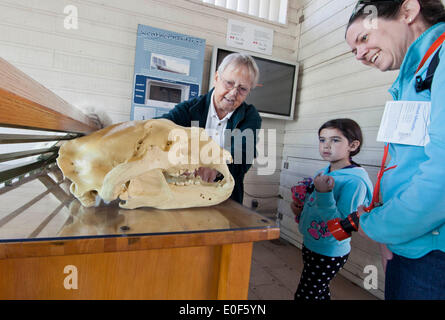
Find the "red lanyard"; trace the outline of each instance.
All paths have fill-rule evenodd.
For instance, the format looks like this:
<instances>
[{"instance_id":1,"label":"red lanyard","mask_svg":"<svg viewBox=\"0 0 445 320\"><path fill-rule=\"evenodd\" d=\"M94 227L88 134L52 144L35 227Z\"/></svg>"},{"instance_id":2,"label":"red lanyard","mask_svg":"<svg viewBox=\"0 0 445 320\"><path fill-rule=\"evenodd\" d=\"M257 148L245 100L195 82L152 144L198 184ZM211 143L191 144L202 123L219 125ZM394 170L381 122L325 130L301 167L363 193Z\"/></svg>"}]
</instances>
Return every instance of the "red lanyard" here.
<instances>
[{"instance_id":1,"label":"red lanyard","mask_svg":"<svg viewBox=\"0 0 445 320\"><path fill-rule=\"evenodd\" d=\"M389 144L385 144L384 154L382 160L381 166L377 176L377 181L374 190L372 200L370 206L364 208L364 211L369 212L375 207L380 205L379 197L380 193L380 185L384 172L385 172L398 166L396 165L385 169L385 164L387 157L389 149ZM445 31L430 47L421 61L416 71L416 73L421 69L424 64L428 59L445 40Z\"/></svg>"},{"instance_id":2,"label":"red lanyard","mask_svg":"<svg viewBox=\"0 0 445 320\"><path fill-rule=\"evenodd\" d=\"M379 197L380 193L380 183L384 173L385 172L391 169L393 169L398 166L396 165L392 166L388 168L385 168L385 165L389 149L389 144L386 144L384 150L384 154L382 160L380 169L377 176L377 181L374 188L372 200L370 206L364 208L364 211L369 212L375 207L380 205L380 201Z\"/></svg>"},{"instance_id":3,"label":"red lanyard","mask_svg":"<svg viewBox=\"0 0 445 320\"><path fill-rule=\"evenodd\" d=\"M442 45L442 44L445 40L445 31L431 46L421 61L416 71L416 73L420 70L426 61L431 56L433 52L435 52L438 47Z\"/></svg>"}]
</instances>

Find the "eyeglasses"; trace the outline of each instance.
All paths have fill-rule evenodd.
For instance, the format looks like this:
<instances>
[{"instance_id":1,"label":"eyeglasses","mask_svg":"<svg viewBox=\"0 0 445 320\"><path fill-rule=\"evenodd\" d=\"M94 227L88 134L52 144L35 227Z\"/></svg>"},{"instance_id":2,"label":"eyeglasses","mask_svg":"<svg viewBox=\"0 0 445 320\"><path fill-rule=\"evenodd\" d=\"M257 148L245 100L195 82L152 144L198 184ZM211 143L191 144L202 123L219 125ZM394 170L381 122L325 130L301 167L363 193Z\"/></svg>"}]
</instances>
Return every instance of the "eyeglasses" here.
<instances>
[{"instance_id":1,"label":"eyeglasses","mask_svg":"<svg viewBox=\"0 0 445 320\"><path fill-rule=\"evenodd\" d=\"M395 3L400 5L405 1L403 0L359 0L355 6L353 11L350 17L350 21L366 6L375 4L388 3Z\"/></svg>"},{"instance_id":2,"label":"eyeglasses","mask_svg":"<svg viewBox=\"0 0 445 320\"><path fill-rule=\"evenodd\" d=\"M226 80L221 76L220 77L224 86L226 90L230 91L236 88L237 92L242 96L246 96L250 91L250 88L247 88L243 86L239 85L235 87L235 82Z\"/></svg>"}]
</instances>

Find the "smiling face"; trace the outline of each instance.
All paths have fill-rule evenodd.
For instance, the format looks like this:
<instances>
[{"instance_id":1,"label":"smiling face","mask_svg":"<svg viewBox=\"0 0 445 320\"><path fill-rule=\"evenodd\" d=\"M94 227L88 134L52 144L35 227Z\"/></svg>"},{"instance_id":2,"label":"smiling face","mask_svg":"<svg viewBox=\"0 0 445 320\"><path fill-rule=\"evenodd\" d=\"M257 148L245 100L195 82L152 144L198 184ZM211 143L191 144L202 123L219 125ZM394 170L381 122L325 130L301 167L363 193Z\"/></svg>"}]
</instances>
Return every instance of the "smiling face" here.
<instances>
[{"instance_id":1,"label":"smiling face","mask_svg":"<svg viewBox=\"0 0 445 320\"><path fill-rule=\"evenodd\" d=\"M409 46L414 40L413 35L410 29L404 19L394 19L390 20L382 18L376 18L377 28L372 28L372 24L368 23L363 19L358 19L351 24L348 29L346 35L346 40L357 60L361 61L363 64L371 66L382 71L395 70L399 69L402 63Z\"/></svg>"},{"instance_id":2,"label":"smiling face","mask_svg":"<svg viewBox=\"0 0 445 320\"><path fill-rule=\"evenodd\" d=\"M244 65L229 64L222 73L216 72L214 81L215 85L214 96L214 103L217 114L221 118L233 111L241 105L247 97L250 90L252 82L251 75L248 68Z\"/></svg>"},{"instance_id":3,"label":"smiling face","mask_svg":"<svg viewBox=\"0 0 445 320\"><path fill-rule=\"evenodd\" d=\"M340 130L335 128L325 128L320 131L319 138L319 152L323 159L331 163L331 171L342 168L351 164L349 158L351 152L356 150L360 144L359 140L355 140L350 143Z\"/></svg>"}]
</instances>

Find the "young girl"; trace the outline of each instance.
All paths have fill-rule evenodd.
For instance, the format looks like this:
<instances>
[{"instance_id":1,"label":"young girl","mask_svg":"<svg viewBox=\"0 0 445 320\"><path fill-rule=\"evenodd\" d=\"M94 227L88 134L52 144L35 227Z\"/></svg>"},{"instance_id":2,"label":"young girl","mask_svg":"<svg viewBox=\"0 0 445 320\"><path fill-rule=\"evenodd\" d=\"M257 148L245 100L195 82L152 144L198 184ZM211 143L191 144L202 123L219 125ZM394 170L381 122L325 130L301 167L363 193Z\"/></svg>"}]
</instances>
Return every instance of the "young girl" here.
<instances>
[{"instance_id":1,"label":"young girl","mask_svg":"<svg viewBox=\"0 0 445 320\"><path fill-rule=\"evenodd\" d=\"M329 161L330 165L319 171L313 181L313 185L308 185L309 178L297 187L292 188L293 192L307 189L306 195L294 194L294 202L290 205L299 223L299 230L303 236L303 260L304 266L298 287L294 296L295 300L330 300L330 294L329 283L346 262L350 251L350 238L339 242L330 234L327 228L327 221L337 217L345 218L349 214L354 211L361 205L368 205L372 197L372 184L366 171L351 159L360 151L363 138L359 125L351 119L336 119L327 122L321 126L318 132L319 138L319 152L323 159Z\"/></svg>"}]
</instances>

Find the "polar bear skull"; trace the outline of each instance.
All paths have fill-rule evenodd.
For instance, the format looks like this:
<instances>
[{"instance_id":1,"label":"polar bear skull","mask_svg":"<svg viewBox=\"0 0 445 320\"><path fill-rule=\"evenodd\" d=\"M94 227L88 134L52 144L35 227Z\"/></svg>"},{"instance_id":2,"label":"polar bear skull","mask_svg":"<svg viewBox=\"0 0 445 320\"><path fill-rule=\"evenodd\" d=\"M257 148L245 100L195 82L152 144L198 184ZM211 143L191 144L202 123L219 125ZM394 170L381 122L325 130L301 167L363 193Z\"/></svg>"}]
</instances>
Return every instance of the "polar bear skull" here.
<instances>
[{"instance_id":1,"label":"polar bear skull","mask_svg":"<svg viewBox=\"0 0 445 320\"><path fill-rule=\"evenodd\" d=\"M120 198L120 207L130 209L147 206L162 209L197 207L215 205L229 198L234 186L234 180L229 171L226 163L233 161L230 153L223 149L208 137L204 129L195 127L187 128L179 126L168 120L158 120L132 121L113 125L83 137L68 141L61 146L57 163L65 176L72 181L70 190L86 208L95 205L100 196L106 203ZM199 176L195 176L195 170L201 167L216 169L223 178L213 183L203 182Z\"/></svg>"}]
</instances>

